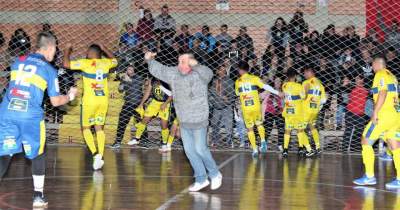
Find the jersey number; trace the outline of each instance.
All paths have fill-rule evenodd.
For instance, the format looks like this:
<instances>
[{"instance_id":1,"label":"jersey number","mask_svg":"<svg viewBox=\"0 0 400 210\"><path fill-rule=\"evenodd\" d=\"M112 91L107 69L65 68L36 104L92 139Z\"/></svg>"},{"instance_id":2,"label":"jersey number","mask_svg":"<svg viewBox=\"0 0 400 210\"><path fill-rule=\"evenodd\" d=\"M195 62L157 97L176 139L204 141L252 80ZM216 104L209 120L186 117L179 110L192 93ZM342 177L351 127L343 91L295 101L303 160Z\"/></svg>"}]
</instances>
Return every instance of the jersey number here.
<instances>
[{"instance_id":1,"label":"jersey number","mask_svg":"<svg viewBox=\"0 0 400 210\"><path fill-rule=\"evenodd\" d=\"M251 83L245 83L241 85L243 92L246 92L244 93L249 92L252 90L252 86Z\"/></svg>"},{"instance_id":2,"label":"jersey number","mask_svg":"<svg viewBox=\"0 0 400 210\"><path fill-rule=\"evenodd\" d=\"M103 81L103 70L96 70L96 81L100 81L98 82Z\"/></svg>"},{"instance_id":3,"label":"jersey number","mask_svg":"<svg viewBox=\"0 0 400 210\"><path fill-rule=\"evenodd\" d=\"M28 80L36 73L37 69L37 67L33 65L29 65L21 64L18 66L18 70L15 82L17 86L18 85L24 86L26 87L30 87L30 83Z\"/></svg>"}]
</instances>

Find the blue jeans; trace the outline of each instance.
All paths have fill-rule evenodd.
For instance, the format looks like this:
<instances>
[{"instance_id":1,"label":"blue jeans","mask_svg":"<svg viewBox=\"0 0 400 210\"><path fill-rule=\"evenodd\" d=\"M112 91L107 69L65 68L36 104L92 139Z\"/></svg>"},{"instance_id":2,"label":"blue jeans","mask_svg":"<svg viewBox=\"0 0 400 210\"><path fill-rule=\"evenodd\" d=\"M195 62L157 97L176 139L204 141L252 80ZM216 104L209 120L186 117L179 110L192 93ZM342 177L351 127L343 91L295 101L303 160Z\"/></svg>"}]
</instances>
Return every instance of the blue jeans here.
<instances>
[{"instance_id":1,"label":"blue jeans","mask_svg":"<svg viewBox=\"0 0 400 210\"><path fill-rule=\"evenodd\" d=\"M192 129L181 127L181 135L184 148L187 157L193 169L194 173L195 181L199 183L202 183L207 180L207 171L210 178L214 178L218 176L219 172L218 168L212 156L207 144L207 127L196 129Z\"/></svg>"},{"instance_id":2,"label":"blue jeans","mask_svg":"<svg viewBox=\"0 0 400 210\"><path fill-rule=\"evenodd\" d=\"M338 125L338 126L343 124L344 117L345 113L345 107L342 105L338 105L336 115L336 125Z\"/></svg>"},{"instance_id":3,"label":"blue jeans","mask_svg":"<svg viewBox=\"0 0 400 210\"><path fill-rule=\"evenodd\" d=\"M239 135L240 140L240 144L244 144L245 143L247 139L247 135L246 134L247 130L245 126L245 124L242 118L241 120L236 122L236 125L237 131Z\"/></svg>"}]
</instances>

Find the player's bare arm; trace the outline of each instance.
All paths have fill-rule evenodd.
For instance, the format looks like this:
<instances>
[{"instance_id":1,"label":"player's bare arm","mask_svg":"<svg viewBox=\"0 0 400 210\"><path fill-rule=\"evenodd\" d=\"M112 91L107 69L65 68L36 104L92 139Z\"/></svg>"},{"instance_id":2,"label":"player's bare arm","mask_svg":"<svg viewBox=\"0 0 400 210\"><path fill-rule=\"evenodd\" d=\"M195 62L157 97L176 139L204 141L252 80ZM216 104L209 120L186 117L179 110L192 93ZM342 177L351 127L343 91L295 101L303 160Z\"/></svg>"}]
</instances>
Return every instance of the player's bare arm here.
<instances>
[{"instance_id":1,"label":"player's bare arm","mask_svg":"<svg viewBox=\"0 0 400 210\"><path fill-rule=\"evenodd\" d=\"M377 124L379 119L378 118L378 114L382 107L386 99L387 93L387 91L386 90L382 90L380 91L379 91L377 100L374 106L374 110L372 115L371 120L374 124Z\"/></svg>"}]
</instances>

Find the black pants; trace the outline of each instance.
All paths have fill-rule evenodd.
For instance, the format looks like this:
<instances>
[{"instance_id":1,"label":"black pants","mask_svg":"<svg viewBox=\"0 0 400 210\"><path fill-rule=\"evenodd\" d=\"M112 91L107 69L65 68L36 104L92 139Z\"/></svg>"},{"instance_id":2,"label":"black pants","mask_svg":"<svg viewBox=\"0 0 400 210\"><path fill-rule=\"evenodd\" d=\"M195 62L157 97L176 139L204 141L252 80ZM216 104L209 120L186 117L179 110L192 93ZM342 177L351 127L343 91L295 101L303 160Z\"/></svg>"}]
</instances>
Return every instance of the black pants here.
<instances>
[{"instance_id":1,"label":"black pants","mask_svg":"<svg viewBox=\"0 0 400 210\"><path fill-rule=\"evenodd\" d=\"M265 113L264 124L265 129L267 138L270 135L274 125L274 122L278 130L278 146L281 145L283 145L284 135L284 121L283 117L279 114L278 115L269 113Z\"/></svg>"},{"instance_id":2,"label":"black pants","mask_svg":"<svg viewBox=\"0 0 400 210\"><path fill-rule=\"evenodd\" d=\"M135 103L129 101L125 101L124 105L123 106L119 115L119 119L117 131L116 140L118 142L122 142L124 136L125 130L132 116L134 116L136 121L136 122L140 122L141 119L139 114L134 110L138 105L139 104Z\"/></svg>"},{"instance_id":3,"label":"black pants","mask_svg":"<svg viewBox=\"0 0 400 210\"><path fill-rule=\"evenodd\" d=\"M46 164L45 161L45 154L42 154L31 160L32 161L31 172L32 170L32 175L45 175ZM0 159L0 182L2 178L3 178L7 171L11 162L12 158L12 156L1 156Z\"/></svg>"},{"instance_id":4,"label":"black pants","mask_svg":"<svg viewBox=\"0 0 400 210\"><path fill-rule=\"evenodd\" d=\"M365 115L361 116L353 114L352 112L346 111L345 120L346 127L344 133L342 145L342 151L345 152L350 151L355 149L355 147L360 147L362 134L364 128L366 124L368 119Z\"/></svg>"}]
</instances>

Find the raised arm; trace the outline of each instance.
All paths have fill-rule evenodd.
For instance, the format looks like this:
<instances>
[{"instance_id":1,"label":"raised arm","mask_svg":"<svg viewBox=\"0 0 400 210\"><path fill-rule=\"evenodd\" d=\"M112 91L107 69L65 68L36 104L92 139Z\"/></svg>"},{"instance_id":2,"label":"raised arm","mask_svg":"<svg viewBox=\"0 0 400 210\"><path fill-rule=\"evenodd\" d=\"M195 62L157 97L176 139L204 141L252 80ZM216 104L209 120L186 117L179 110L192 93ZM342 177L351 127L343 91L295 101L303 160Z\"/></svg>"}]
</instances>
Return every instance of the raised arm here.
<instances>
[{"instance_id":1,"label":"raised arm","mask_svg":"<svg viewBox=\"0 0 400 210\"><path fill-rule=\"evenodd\" d=\"M65 51L64 49L63 62L63 67L67 69L70 69L70 65L71 59L70 61L70 56L72 53L73 49L71 44L67 44L66 47Z\"/></svg>"},{"instance_id":2,"label":"raised arm","mask_svg":"<svg viewBox=\"0 0 400 210\"><path fill-rule=\"evenodd\" d=\"M160 63L154 60L156 53L148 52L145 55L145 60L148 64L149 72L156 78L169 84L172 83L174 76L177 73L176 68L163 65Z\"/></svg>"},{"instance_id":3,"label":"raised arm","mask_svg":"<svg viewBox=\"0 0 400 210\"><path fill-rule=\"evenodd\" d=\"M206 66L198 64L198 61L193 58L191 58L189 62L189 64L193 70L193 71L198 73L203 81L208 84L212 79L213 77L213 73L211 69Z\"/></svg>"},{"instance_id":4,"label":"raised arm","mask_svg":"<svg viewBox=\"0 0 400 210\"><path fill-rule=\"evenodd\" d=\"M111 51L103 45L100 45L102 51L103 51L107 58L114 59L115 57Z\"/></svg>"}]
</instances>

